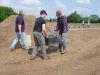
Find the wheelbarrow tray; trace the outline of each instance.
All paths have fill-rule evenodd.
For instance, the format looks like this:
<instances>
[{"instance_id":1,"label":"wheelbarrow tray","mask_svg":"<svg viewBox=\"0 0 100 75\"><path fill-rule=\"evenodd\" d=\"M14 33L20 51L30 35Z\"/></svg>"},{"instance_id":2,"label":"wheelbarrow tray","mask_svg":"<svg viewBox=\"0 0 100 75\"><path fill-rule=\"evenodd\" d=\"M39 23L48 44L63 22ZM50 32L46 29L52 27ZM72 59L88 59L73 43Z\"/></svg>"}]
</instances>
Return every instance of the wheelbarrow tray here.
<instances>
[{"instance_id":1,"label":"wheelbarrow tray","mask_svg":"<svg viewBox=\"0 0 100 75\"><path fill-rule=\"evenodd\" d=\"M58 43L58 37L53 35L49 35L48 37L45 37L45 44L48 45L54 44Z\"/></svg>"}]
</instances>

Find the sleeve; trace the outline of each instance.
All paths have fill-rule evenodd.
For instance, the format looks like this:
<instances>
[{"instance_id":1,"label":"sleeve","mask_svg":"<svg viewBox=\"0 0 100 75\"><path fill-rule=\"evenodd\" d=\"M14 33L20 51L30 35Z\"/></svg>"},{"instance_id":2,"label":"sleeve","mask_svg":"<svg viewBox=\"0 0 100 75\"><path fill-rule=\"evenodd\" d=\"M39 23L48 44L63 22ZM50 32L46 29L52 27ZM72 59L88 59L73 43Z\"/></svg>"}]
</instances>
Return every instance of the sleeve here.
<instances>
[{"instance_id":1,"label":"sleeve","mask_svg":"<svg viewBox=\"0 0 100 75\"><path fill-rule=\"evenodd\" d=\"M56 31L59 31L59 29L58 18L57 20Z\"/></svg>"}]
</instances>

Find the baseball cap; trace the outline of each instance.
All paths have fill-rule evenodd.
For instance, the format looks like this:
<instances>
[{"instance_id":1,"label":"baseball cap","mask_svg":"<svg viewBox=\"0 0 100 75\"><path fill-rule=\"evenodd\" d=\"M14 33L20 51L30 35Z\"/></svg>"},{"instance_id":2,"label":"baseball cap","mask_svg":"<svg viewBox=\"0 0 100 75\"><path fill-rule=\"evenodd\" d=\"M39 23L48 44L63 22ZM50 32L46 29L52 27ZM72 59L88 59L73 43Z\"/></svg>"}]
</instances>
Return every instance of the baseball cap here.
<instances>
[{"instance_id":1,"label":"baseball cap","mask_svg":"<svg viewBox=\"0 0 100 75\"><path fill-rule=\"evenodd\" d=\"M55 12L57 13L55 14L61 15L63 13L59 10Z\"/></svg>"},{"instance_id":2,"label":"baseball cap","mask_svg":"<svg viewBox=\"0 0 100 75\"><path fill-rule=\"evenodd\" d=\"M46 11L45 10L41 10L40 12L41 16L43 13L47 15L48 15Z\"/></svg>"},{"instance_id":3,"label":"baseball cap","mask_svg":"<svg viewBox=\"0 0 100 75\"><path fill-rule=\"evenodd\" d=\"M23 15L25 13L22 11L23 10L19 11L19 15Z\"/></svg>"}]
</instances>

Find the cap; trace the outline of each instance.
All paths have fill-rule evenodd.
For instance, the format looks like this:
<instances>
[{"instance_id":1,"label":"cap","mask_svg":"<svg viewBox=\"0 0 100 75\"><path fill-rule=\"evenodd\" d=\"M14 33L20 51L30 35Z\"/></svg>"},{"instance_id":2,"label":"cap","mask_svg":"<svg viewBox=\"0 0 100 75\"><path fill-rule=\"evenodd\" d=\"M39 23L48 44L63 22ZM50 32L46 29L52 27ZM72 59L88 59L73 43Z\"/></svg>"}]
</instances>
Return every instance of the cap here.
<instances>
[{"instance_id":1,"label":"cap","mask_svg":"<svg viewBox=\"0 0 100 75\"><path fill-rule=\"evenodd\" d=\"M47 15L48 15L46 11L45 10L41 10L40 12L41 16L43 13Z\"/></svg>"},{"instance_id":2,"label":"cap","mask_svg":"<svg viewBox=\"0 0 100 75\"><path fill-rule=\"evenodd\" d=\"M19 15L23 15L24 14L22 10L20 12L19 10Z\"/></svg>"},{"instance_id":3,"label":"cap","mask_svg":"<svg viewBox=\"0 0 100 75\"><path fill-rule=\"evenodd\" d=\"M56 10L56 14L61 15L62 13L62 12L58 10L57 12Z\"/></svg>"}]
</instances>

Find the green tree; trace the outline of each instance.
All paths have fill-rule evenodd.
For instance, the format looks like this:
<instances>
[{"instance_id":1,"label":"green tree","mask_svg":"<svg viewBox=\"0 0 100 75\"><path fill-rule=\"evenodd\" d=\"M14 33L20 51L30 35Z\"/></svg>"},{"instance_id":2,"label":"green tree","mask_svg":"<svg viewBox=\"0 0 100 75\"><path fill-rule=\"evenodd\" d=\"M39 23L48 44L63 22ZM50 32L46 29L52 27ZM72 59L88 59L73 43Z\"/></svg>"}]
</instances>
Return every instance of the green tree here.
<instances>
[{"instance_id":1,"label":"green tree","mask_svg":"<svg viewBox=\"0 0 100 75\"><path fill-rule=\"evenodd\" d=\"M82 21L83 19L85 23L88 23L88 20L90 20L90 17L82 17Z\"/></svg>"},{"instance_id":2,"label":"green tree","mask_svg":"<svg viewBox=\"0 0 100 75\"><path fill-rule=\"evenodd\" d=\"M95 22L100 23L100 18L97 18L99 19Z\"/></svg>"},{"instance_id":3,"label":"green tree","mask_svg":"<svg viewBox=\"0 0 100 75\"><path fill-rule=\"evenodd\" d=\"M17 13L15 12L14 11L12 8L8 7L0 6L0 22L1 22L5 19L11 15L15 15Z\"/></svg>"},{"instance_id":4,"label":"green tree","mask_svg":"<svg viewBox=\"0 0 100 75\"><path fill-rule=\"evenodd\" d=\"M92 23L94 23L98 22L99 17L97 16L99 15L90 15L90 19Z\"/></svg>"},{"instance_id":5,"label":"green tree","mask_svg":"<svg viewBox=\"0 0 100 75\"><path fill-rule=\"evenodd\" d=\"M72 13L67 17L68 21L68 22L77 23L81 22L82 21L82 17L75 11L76 12Z\"/></svg>"},{"instance_id":6,"label":"green tree","mask_svg":"<svg viewBox=\"0 0 100 75\"><path fill-rule=\"evenodd\" d=\"M50 17L49 22L52 22L52 18L51 19Z\"/></svg>"}]
</instances>

